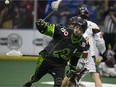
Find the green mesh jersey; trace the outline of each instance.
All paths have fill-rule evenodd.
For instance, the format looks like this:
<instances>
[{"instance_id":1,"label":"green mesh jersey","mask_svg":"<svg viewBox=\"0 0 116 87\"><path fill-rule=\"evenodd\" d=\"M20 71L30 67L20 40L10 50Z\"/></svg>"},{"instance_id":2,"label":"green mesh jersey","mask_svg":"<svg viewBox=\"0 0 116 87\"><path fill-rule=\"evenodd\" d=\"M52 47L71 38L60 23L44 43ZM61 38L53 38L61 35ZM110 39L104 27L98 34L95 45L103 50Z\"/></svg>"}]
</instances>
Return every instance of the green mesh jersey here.
<instances>
[{"instance_id":1,"label":"green mesh jersey","mask_svg":"<svg viewBox=\"0 0 116 87\"><path fill-rule=\"evenodd\" d=\"M66 64L68 60L69 62L70 58L73 58L73 56L76 56L78 58L82 56L83 51L89 50L88 49L88 47L86 47L86 43L85 39L81 36L82 37L78 37L74 35L72 30L70 29L65 29L64 27L57 25L51 24L47 24L49 25L45 28L43 28L44 30L44 32L39 32L41 33L52 37L53 38L45 49L40 52L40 53L46 60L51 61L51 63L58 65L59 63L59 65L62 64Z\"/></svg>"}]
</instances>

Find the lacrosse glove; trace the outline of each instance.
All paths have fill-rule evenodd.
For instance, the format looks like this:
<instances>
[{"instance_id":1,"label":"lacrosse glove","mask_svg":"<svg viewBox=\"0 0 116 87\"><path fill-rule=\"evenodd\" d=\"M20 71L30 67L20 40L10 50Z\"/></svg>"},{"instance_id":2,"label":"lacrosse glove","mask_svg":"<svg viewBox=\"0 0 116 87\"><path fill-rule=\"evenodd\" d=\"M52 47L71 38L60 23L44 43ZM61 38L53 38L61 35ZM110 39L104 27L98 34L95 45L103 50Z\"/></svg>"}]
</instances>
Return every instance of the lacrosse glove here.
<instances>
[{"instance_id":1,"label":"lacrosse glove","mask_svg":"<svg viewBox=\"0 0 116 87\"><path fill-rule=\"evenodd\" d=\"M76 70L68 70L66 75L67 75L68 78L72 77L75 73L76 75Z\"/></svg>"},{"instance_id":2,"label":"lacrosse glove","mask_svg":"<svg viewBox=\"0 0 116 87\"><path fill-rule=\"evenodd\" d=\"M47 24L44 20L40 19L39 18L36 22L36 25L37 29L41 32L39 33L44 33L45 32L47 28Z\"/></svg>"},{"instance_id":3,"label":"lacrosse glove","mask_svg":"<svg viewBox=\"0 0 116 87\"><path fill-rule=\"evenodd\" d=\"M74 66L70 64L69 65L69 69L66 74L68 78L72 77L76 72L76 66Z\"/></svg>"}]
</instances>

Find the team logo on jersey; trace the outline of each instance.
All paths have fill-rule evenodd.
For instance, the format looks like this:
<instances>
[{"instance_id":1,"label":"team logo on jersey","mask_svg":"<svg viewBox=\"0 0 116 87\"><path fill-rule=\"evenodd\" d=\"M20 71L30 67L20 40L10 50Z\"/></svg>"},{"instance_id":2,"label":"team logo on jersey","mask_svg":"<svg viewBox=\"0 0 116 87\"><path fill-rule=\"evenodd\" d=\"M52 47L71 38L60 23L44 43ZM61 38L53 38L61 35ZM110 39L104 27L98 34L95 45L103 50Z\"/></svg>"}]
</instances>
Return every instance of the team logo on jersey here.
<instances>
[{"instance_id":1,"label":"team logo on jersey","mask_svg":"<svg viewBox=\"0 0 116 87\"><path fill-rule=\"evenodd\" d=\"M64 32L67 30L65 28L61 28L61 31Z\"/></svg>"},{"instance_id":2,"label":"team logo on jersey","mask_svg":"<svg viewBox=\"0 0 116 87\"><path fill-rule=\"evenodd\" d=\"M86 43L84 42L83 41L81 46L84 47L86 46Z\"/></svg>"},{"instance_id":3,"label":"team logo on jersey","mask_svg":"<svg viewBox=\"0 0 116 87\"><path fill-rule=\"evenodd\" d=\"M65 28L61 28L61 30L64 34L64 36L67 36L69 34L66 30Z\"/></svg>"},{"instance_id":4,"label":"team logo on jersey","mask_svg":"<svg viewBox=\"0 0 116 87\"><path fill-rule=\"evenodd\" d=\"M69 33L66 31L64 31L64 35L67 36L68 36Z\"/></svg>"}]
</instances>

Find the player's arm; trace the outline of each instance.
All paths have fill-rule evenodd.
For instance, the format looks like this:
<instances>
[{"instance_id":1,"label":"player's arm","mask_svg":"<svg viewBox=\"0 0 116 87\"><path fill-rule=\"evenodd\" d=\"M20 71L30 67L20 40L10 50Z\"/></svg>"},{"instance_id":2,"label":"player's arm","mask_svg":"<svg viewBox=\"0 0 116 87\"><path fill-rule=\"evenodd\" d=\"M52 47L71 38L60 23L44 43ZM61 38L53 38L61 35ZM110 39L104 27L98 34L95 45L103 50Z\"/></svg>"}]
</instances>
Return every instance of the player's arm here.
<instances>
[{"instance_id":1,"label":"player's arm","mask_svg":"<svg viewBox=\"0 0 116 87\"><path fill-rule=\"evenodd\" d=\"M96 41L96 45L100 53L103 54L104 53L106 49L105 42L103 38L102 31L101 33L100 29L92 28L93 33L94 37L94 38Z\"/></svg>"},{"instance_id":2,"label":"player's arm","mask_svg":"<svg viewBox=\"0 0 116 87\"><path fill-rule=\"evenodd\" d=\"M67 77L70 78L77 72L76 67L76 66L78 62L79 58L74 55L73 55L70 60L68 66L69 64L69 69L66 74Z\"/></svg>"},{"instance_id":3,"label":"player's arm","mask_svg":"<svg viewBox=\"0 0 116 87\"><path fill-rule=\"evenodd\" d=\"M39 19L36 21L36 26L39 32L43 34L48 35L48 36L53 37L55 28L55 25L54 24L50 24L50 23L43 21L45 20Z\"/></svg>"},{"instance_id":4,"label":"player's arm","mask_svg":"<svg viewBox=\"0 0 116 87\"><path fill-rule=\"evenodd\" d=\"M70 59L72 60L70 62L72 63L69 63L73 66L77 66L78 61L81 57L81 60L84 60L82 62L84 65L87 61L89 49L90 46L89 43L84 40L82 43L80 48L76 48L78 49L74 52L74 57ZM81 69L81 67L78 68Z\"/></svg>"},{"instance_id":5,"label":"player's arm","mask_svg":"<svg viewBox=\"0 0 116 87\"><path fill-rule=\"evenodd\" d=\"M63 25L55 24L57 25L53 24L52 24L48 22L43 21L45 20L40 19L36 21L36 26L39 32L43 34L47 35L54 38L56 36L60 36L62 31L63 32L66 30L64 26Z\"/></svg>"},{"instance_id":6,"label":"player's arm","mask_svg":"<svg viewBox=\"0 0 116 87\"><path fill-rule=\"evenodd\" d=\"M80 51L78 50L76 50L74 54L71 58L69 63L69 67L70 67L67 73L67 77L70 78L75 74L81 72L81 70L82 70L84 65L87 61L86 58L87 60L88 55L89 45L87 44L85 45L83 45ZM77 66L77 64L80 58L81 58L84 60L80 63L83 64L82 66Z\"/></svg>"},{"instance_id":7,"label":"player's arm","mask_svg":"<svg viewBox=\"0 0 116 87\"><path fill-rule=\"evenodd\" d=\"M67 77L69 78L73 76L73 75L82 71L83 67L87 61L86 58L87 60L88 55L88 51L84 51L80 57L73 56L70 61L69 63L69 67L70 67L68 71L67 72ZM83 58L83 61L81 63L82 65L81 66L77 66L77 64L80 58Z\"/></svg>"}]
</instances>

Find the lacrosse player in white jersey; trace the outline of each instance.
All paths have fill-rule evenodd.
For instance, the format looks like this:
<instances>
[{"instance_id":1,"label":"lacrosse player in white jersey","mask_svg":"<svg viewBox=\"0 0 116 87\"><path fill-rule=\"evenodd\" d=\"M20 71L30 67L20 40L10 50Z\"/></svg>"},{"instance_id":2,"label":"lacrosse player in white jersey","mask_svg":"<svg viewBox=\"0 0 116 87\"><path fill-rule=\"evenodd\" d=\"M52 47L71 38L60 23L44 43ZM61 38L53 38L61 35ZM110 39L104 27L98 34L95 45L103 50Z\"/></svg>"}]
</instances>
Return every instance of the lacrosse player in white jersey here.
<instances>
[{"instance_id":1,"label":"lacrosse player in white jersey","mask_svg":"<svg viewBox=\"0 0 116 87\"><path fill-rule=\"evenodd\" d=\"M83 6L79 8L79 17L82 18L82 19L87 21L87 23L88 27L83 35L86 39L90 45L89 51L88 58L84 60L85 59L79 59L78 63L77 64L77 68L81 70L85 68L87 69L87 71L86 71L78 77L75 78L78 78L77 83L76 82L74 77L71 78L73 79L69 79L69 82L66 81L68 81L67 78L68 80L67 76L66 79L65 77L62 83L62 87L65 87L67 83L68 83L68 86L70 87L74 86L72 87L77 87L78 84L78 87L85 87L79 84L81 84L81 80L87 73L89 71L90 74L91 72L92 78L93 79L95 83L95 87L102 87L102 83L100 77L99 72L97 68L96 59L96 55L99 55L99 53L102 54L104 53L106 49L104 40L102 36L102 34L97 24L95 24L95 23L88 20L87 20L89 16L89 12L87 8L84 6Z\"/></svg>"}]
</instances>

